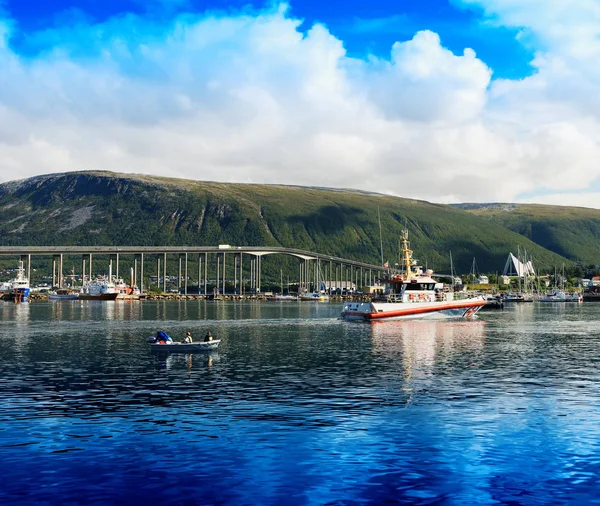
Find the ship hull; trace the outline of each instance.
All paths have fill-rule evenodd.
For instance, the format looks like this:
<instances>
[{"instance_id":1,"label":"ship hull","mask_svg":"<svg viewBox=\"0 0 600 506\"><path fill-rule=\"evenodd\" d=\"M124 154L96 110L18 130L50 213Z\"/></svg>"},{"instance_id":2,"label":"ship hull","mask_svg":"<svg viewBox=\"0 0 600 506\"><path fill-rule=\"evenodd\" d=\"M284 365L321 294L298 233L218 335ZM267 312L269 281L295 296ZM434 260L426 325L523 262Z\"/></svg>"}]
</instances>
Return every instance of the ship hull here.
<instances>
[{"instance_id":1,"label":"ship hull","mask_svg":"<svg viewBox=\"0 0 600 506\"><path fill-rule=\"evenodd\" d=\"M408 319L442 319L467 318L475 314L487 302L482 298L473 298L464 300L431 302L399 303L374 302L370 303L350 303L345 306L341 316L345 321L365 321L369 322Z\"/></svg>"},{"instance_id":2,"label":"ship hull","mask_svg":"<svg viewBox=\"0 0 600 506\"><path fill-rule=\"evenodd\" d=\"M4 300L22 302L28 302L30 293L30 288L18 288L14 290L14 291L2 294L2 299Z\"/></svg>"},{"instance_id":3,"label":"ship hull","mask_svg":"<svg viewBox=\"0 0 600 506\"><path fill-rule=\"evenodd\" d=\"M79 300L94 300L107 301L116 300L118 295L120 294L116 293L109 293L107 294L79 294Z\"/></svg>"}]
</instances>

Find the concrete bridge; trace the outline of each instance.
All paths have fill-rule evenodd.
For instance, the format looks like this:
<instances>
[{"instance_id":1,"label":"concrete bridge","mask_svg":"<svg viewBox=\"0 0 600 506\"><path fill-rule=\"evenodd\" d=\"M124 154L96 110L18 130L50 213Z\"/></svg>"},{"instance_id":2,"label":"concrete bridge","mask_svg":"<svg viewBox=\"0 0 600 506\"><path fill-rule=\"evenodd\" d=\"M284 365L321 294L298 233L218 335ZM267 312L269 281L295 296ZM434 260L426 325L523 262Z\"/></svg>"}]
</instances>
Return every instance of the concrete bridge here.
<instances>
[{"instance_id":1,"label":"concrete bridge","mask_svg":"<svg viewBox=\"0 0 600 506\"><path fill-rule=\"evenodd\" d=\"M378 275L385 270L380 266L293 248L276 247L219 245L215 246L0 246L0 256L18 256L23 263L28 279L31 279L31 257L52 257L53 286L64 287L64 256L81 256L81 274L84 279L94 279L93 263L95 256L108 256L109 274L119 276L119 268L122 255L133 257L133 281L144 291L144 268L148 261L156 262L158 288L162 277L162 290L166 292L167 278L167 258L176 256L178 263L177 288L187 294L190 265L197 269L198 289L203 286L206 294L209 277L209 259L213 259L216 290L225 289L227 280L241 296L245 290L261 292L261 266L263 257L269 255L285 255L299 258L298 282L300 290L310 290L311 283L316 288L320 282L325 282L330 290L354 286L372 285ZM230 279L226 278L226 271L230 273Z\"/></svg>"}]
</instances>

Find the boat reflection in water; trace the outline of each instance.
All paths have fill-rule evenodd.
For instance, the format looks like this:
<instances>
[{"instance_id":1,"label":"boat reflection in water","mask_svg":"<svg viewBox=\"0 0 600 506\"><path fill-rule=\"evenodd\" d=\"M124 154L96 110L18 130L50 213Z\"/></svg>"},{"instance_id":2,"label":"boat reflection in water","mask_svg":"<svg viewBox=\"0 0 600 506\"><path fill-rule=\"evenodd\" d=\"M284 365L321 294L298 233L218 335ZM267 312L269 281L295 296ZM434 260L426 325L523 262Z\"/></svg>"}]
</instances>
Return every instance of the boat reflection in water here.
<instances>
[{"instance_id":1,"label":"boat reflection in water","mask_svg":"<svg viewBox=\"0 0 600 506\"><path fill-rule=\"evenodd\" d=\"M14 308L14 321L17 326L27 327L30 323L30 306L26 304L24 305L19 305Z\"/></svg>"},{"instance_id":2,"label":"boat reflection in water","mask_svg":"<svg viewBox=\"0 0 600 506\"><path fill-rule=\"evenodd\" d=\"M209 369L213 366L213 362L219 362L219 354L215 351L210 351L199 354L180 354L158 355L154 355L156 363L159 369L173 370L182 369L186 369L191 372L194 365L196 369L206 367Z\"/></svg>"},{"instance_id":3,"label":"boat reflection in water","mask_svg":"<svg viewBox=\"0 0 600 506\"><path fill-rule=\"evenodd\" d=\"M373 353L402 366L405 383L404 388L412 389L411 381L443 375L451 371L457 366L464 367L466 362L469 367L476 367L482 364L486 331L486 321L447 320L407 320L392 322L379 322L371 325L371 333L373 345Z\"/></svg>"}]
</instances>

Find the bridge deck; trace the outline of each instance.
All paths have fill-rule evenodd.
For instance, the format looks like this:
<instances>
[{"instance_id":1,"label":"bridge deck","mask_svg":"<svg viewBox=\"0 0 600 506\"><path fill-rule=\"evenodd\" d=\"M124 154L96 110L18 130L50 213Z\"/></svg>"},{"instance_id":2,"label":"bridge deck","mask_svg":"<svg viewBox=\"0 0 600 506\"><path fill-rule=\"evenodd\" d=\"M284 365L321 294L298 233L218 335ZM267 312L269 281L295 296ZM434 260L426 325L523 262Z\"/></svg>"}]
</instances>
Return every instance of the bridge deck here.
<instances>
[{"instance_id":1,"label":"bridge deck","mask_svg":"<svg viewBox=\"0 0 600 506\"><path fill-rule=\"evenodd\" d=\"M225 247L221 246L0 246L0 256L23 256L27 255L36 256L67 255L86 255L93 254L115 255L130 254L134 255L145 254L193 254L214 253L237 254L242 253L257 256L262 256L274 254L283 254L306 260L318 260L322 262L332 262L365 269L383 270L382 266L357 261L293 248L254 246L230 246Z\"/></svg>"}]
</instances>

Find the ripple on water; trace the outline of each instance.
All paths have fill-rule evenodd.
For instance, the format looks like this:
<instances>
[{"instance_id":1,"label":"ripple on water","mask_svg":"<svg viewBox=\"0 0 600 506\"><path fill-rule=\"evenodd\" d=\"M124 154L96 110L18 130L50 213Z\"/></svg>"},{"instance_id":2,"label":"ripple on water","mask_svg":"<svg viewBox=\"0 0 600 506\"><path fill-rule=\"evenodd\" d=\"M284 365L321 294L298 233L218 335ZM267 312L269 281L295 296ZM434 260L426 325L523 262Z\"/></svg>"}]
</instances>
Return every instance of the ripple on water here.
<instances>
[{"instance_id":1,"label":"ripple on water","mask_svg":"<svg viewBox=\"0 0 600 506\"><path fill-rule=\"evenodd\" d=\"M187 303L32 305L24 311L14 305L0 305L0 366L3 372L3 397L0 403L0 439L4 468L0 502L29 504L76 503L84 496L87 503L234 504L341 504L403 502L413 504L576 504L594 503L600 474L598 366L600 334L595 306L584 305L556 310L536 305L485 314L471 322L390 322L372 325L350 324L336 320L340 308L333 305L206 304L191 301ZM200 336L208 327L223 340L217 354L152 356L144 339L160 325L177 337L189 329Z\"/></svg>"}]
</instances>

